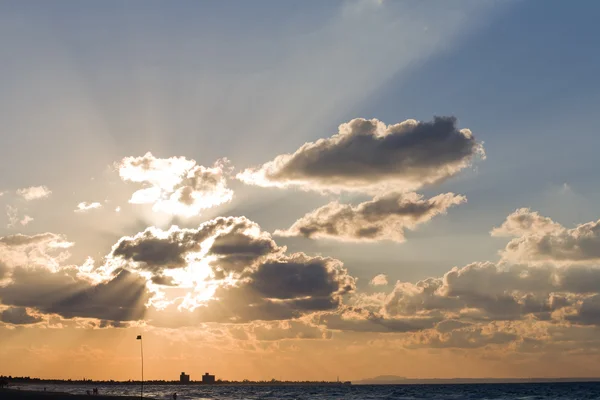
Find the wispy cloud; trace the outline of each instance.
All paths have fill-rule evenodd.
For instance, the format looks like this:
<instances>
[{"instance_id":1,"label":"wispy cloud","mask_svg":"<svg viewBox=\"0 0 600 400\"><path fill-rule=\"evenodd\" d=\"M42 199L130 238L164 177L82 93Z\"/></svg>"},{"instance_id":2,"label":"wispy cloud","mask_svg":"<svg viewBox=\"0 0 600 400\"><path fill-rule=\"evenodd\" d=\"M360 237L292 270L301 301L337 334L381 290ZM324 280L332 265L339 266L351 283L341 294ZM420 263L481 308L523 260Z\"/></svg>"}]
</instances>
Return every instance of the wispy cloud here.
<instances>
[{"instance_id":1,"label":"wispy cloud","mask_svg":"<svg viewBox=\"0 0 600 400\"><path fill-rule=\"evenodd\" d=\"M20 225L24 226L28 224L34 220L31 216L25 215L21 218L19 217L17 208L7 204L6 209L8 221L7 228L13 228L20 224Z\"/></svg>"},{"instance_id":2,"label":"wispy cloud","mask_svg":"<svg viewBox=\"0 0 600 400\"><path fill-rule=\"evenodd\" d=\"M73 211L79 213L87 212L91 210L98 209L102 207L102 204L98 202L94 202L90 203L86 202L82 202L77 205L77 208Z\"/></svg>"},{"instance_id":3,"label":"wispy cloud","mask_svg":"<svg viewBox=\"0 0 600 400\"><path fill-rule=\"evenodd\" d=\"M33 221L35 219L28 215L24 215L24 217L20 220L20 224L22 225L26 225Z\"/></svg>"}]
</instances>

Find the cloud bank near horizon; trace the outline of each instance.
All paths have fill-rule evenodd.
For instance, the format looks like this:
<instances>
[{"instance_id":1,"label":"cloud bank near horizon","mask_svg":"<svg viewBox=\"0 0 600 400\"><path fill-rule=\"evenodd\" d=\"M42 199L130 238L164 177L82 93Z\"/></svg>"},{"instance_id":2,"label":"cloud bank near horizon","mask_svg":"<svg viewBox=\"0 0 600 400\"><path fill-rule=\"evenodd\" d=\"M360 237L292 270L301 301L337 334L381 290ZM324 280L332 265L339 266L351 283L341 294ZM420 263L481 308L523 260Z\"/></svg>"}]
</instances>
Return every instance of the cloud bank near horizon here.
<instances>
[{"instance_id":1,"label":"cloud bank near horizon","mask_svg":"<svg viewBox=\"0 0 600 400\"><path fill-rule=\"evenodd\" d=\"M190 327L214 323L240 326L230 332L242 341L250 335L261 340L310 339L330 340L337 333L397 334L404 348L464 348L531 346L534 351L563 346L565 341L553 337L559 330L563 338L574 340L600 329L600 266L595 258L571 252L571 258L565 262L564 252L573 246L569 240L593 240L595 222L568 229L527 209L519 209L491 232L495 235L512 235L520 243L529 243L519 260L509 258L496 262L478 262L451 269L443 275L412 283L397 281L390 291L370 293L357 290L356 281L339 260L300 253L290 254L256 223L243 217L220 217L206 222L193 229L173 226L168 230L149 228L135 235L123 237L114 245L102 264L97 266L91 261L81 266L65 264L71 244L64 236L51 233L0 237L0 298L4 307L0 319L8 325L43 325L56 316L68 320L95 319L86 326L93 328L119 328L137 320L161 328ZM529 244L547 240L548 235L552 236L550 243L558 243L558 251L546 252L542 263L529 252L540 248ZM372 290L385 289L389 279L380 273L370 283ZM279 326L274 332L258 327ZM513 249L510 241L505 249Z\"/></svg>"}]
</instances>

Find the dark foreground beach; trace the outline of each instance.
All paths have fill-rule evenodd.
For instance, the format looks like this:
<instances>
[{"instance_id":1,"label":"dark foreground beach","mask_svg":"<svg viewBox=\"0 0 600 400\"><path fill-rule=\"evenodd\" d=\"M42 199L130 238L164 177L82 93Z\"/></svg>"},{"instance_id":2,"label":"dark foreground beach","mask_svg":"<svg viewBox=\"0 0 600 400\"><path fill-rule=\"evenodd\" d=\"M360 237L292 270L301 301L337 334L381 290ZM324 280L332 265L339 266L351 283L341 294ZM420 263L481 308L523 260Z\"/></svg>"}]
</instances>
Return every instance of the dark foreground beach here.
<instances>
[{"instance_id":1,"label":"dark foreground beach","mask_svg":"<svg viewBox=\"0 0 600 400\"><path fill-rule=\"evenodd\" d=\"M0 399L5 400L60 400L64 399L71 400L89 400L93 399L100 400L132 400L136 399L139 400L139 397L127 396L113 396L97 395L93 396L84 394L72 394L60 392L23 390L13 389L0 389Z\"/></svg>"}]
</instances>

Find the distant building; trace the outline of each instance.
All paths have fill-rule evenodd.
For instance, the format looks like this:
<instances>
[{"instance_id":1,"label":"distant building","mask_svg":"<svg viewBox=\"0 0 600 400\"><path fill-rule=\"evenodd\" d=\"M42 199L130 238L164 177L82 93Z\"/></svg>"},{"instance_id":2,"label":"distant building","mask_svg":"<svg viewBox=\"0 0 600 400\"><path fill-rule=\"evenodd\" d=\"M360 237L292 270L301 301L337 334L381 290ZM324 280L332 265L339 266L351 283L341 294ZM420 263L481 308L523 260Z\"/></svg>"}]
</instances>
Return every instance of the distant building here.
<instances>
[{"instance_id":1,"label":"distant building","mask_svg":"<svg viewBox=\"0 0 600 400\"><path fill-rule=\"evenodd\" d=\"M190 381L190 375L185 374L185 372L181 372L180 377L180 383L189 383Z\"/></svg>"},{"instance_id":2,"label":"distant building","mask_svg":"<svg viewBox=\"0 0 600 400\"><path fill-rule=\"evenodd\" d=\"M207 371L202 377L202 383L207 384L214 384L215 382L215 375L210 375Z\"/></svg>"}]
</instances>

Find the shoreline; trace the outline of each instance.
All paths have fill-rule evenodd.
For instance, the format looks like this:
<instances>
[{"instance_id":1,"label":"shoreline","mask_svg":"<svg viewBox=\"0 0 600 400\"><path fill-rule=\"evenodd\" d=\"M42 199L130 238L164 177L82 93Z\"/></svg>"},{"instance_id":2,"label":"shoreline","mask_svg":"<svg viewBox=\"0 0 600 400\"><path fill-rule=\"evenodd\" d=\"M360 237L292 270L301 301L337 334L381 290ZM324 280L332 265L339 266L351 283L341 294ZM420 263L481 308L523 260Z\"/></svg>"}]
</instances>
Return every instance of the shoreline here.
<instances>
[{"instance_id":1,"label":"shoreline","mask_svg":"<svg viewBox=\"0 0 600 400\"><path fill-rule=\"evenodd\" d=\"M25 389L3 388L0 391L0 397L4 400L57 400L61 399L76 400L90 399L91 398L102 400L139 400L139 397L129 396L101 395L73 394L64 392L50 391L45 391Z\"/></svg>"}]
</instances>

